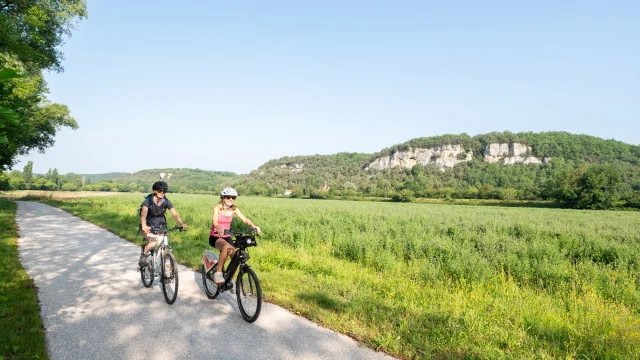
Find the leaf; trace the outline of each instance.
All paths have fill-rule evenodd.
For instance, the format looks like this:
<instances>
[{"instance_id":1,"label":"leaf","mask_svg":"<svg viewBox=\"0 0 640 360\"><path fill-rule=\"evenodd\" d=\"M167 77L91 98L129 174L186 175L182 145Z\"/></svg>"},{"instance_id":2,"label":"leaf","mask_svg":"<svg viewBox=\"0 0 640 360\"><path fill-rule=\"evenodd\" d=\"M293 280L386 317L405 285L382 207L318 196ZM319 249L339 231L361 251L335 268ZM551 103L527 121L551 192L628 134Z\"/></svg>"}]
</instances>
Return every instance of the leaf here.
<instances>
[{"instance_id":1,"label":"leaf","mask_svg":"<svg viewBox=\"0 0 640 360\"><path fill-rule=\"evenodd\" d=\"M4 81L15 78L25 78L28 76L24 75L19 75L16 70L8 68L3 68L1 69L0 70L0 81Z\"/></svg>"},{"instance_id":2,"label":"leaf","mask_svg":"<svg viewBox=\"0 0 640 360\"><path fill-rule=\"evenodd\" d=\"M1 125L4 125L5 123L9 123L15 126L19 125L20 121L20 117L19 114L12 110L2 106L0 106L0 115Z\"/></svg>"},{"instance_id":3,"label":"leaf","mask_svg":"<svg viewBox=\"0 0 640 360\"><path fill-rule=\"evenodd\" d=\"M8 143L8 139L6 135L2 134L1 136L0 134L0 144Z\"/></svg>"}]
</instances>

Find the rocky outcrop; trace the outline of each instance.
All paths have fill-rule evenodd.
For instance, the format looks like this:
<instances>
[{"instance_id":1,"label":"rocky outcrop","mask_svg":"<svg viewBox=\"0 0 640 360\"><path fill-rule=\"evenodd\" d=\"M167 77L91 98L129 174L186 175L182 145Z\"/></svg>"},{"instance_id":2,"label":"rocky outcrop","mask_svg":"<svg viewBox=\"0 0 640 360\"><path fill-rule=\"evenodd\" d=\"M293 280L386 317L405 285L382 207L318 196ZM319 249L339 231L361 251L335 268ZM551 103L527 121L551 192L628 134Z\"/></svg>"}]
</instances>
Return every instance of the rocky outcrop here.
<instances>
[{"instance_id":1,"label":"rocky outcrop","mask_svg":"<svg viewBox=\"0 0 640 360\"><path fill-rule=\"evenodd\" d=\"M411 149L404 151L398 151L390 155L375 159L365 170L372 169L380 170L398 167L406 168L410 169L417 164L430 165L434 165L443 171L456 165L463 162L470 162L473 158L473 151L467 151L460 145L446 145L429 148L421 148ZM550 158L545 157L542 160L531 155L532 151L531 147L520 143L493 143L485 146L483 150L483 162L496 163L500 162L506 165L512 165L517 163L530 164L537 164L549 162Z\"/></svg>"},{"instance_id":2,"label":"rocky outcrop","mask_svg":"<svg viewBox=\"0 0 640 360\"><path fill-rule=\"evenodd\" d=\"M290 170L295 172L303 170L304 166L304 164L292 163L289 163L281 165L278 167L284 169L288 168Z\"/></svg>"},{"instance_id":3,"label":"rocky outcrop","mask_svg":"<svg viewBox=\"0 0 640 360\"><path fill-rule=\"evenodd\" d=\"M466 152L461 145L445 145L428 148L424 148L410 149L406 151L399 151L387 156L378 158L371 163L365 170L372 169L383 170L381 169L400 167L409 169L417 164L430 165L434 165L443 171L454 166L459 163L471 161L473 157L473 151Z\"/></svg>"},{"instance_id":4,"label":"rocky outcrop","mask_svg":"<svg viewBox=\"0 0 640 360\"><path fill-rule=\"evenodd\" d=\"M484 155L483 160L484 162L493 163L501 162L506 165L512 165L517 163L530 164L536 164L545 163L551 159L547 158L540 159L531 155L532 151L532 147L518 143L504 143L500 144L494 143L485 146L483 153Z\"/></svg>"}]
</instances>

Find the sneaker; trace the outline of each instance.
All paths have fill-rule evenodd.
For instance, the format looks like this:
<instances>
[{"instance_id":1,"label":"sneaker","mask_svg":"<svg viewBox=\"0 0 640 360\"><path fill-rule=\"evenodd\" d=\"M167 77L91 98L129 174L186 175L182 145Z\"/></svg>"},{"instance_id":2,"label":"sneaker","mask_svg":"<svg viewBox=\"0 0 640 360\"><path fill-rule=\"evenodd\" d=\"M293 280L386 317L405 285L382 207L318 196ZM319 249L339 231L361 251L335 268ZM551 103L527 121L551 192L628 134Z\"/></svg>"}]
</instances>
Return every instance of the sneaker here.
<instances>
[{"instance_id":1,"label":"sneaker","mask_svg":"<svg viewBox=\"0 0 640 360\"><path fill-rule=\"evenodd\" d=\"M225 282L224 279L222 272L215 272L213 277L216 284L222 284Z\"/></svg>"},{"instance_id":2,"label":"sneaker","mask_svg":"<svg viewBox=\"0 0 640 360\"><path fill-rule=\"evenodd\" d=\"M140 267L144 267L148 265L147 260L147 255L142 254L140 257L139 264Z\"/></svg>"}]
</instances>

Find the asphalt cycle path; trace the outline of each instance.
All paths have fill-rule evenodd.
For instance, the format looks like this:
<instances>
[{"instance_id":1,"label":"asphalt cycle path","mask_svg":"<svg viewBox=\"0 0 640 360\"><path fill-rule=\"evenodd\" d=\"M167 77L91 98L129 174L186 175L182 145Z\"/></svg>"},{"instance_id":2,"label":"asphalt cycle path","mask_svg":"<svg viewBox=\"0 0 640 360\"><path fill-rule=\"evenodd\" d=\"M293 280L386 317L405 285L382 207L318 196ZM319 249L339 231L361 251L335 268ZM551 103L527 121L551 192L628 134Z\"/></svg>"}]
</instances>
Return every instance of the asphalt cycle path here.
<instances>
[{"instance_id":1,"label":"asphalt cycle path","mask_svg":"<svg viewBox=\"0 0 640 360\"><path fill-rule=\"evenodd\" d=\"M18 202L17 219L19 230L19 248L20 260L37 287L49 355L51 359L281 359L391 359L391 357L364 347L348 337L318 326L275 305L264 303L259 319L253 324L245 322L240 315L234 294L225 292L215 300L208 300L202 288L201 274L179 265L179 287L177 301L172 306L166 303L157 279L151 288L145 288L136 269L140 248L97 226L73 216L62 210L41 203Z\"/></svg>"}]
</instances>

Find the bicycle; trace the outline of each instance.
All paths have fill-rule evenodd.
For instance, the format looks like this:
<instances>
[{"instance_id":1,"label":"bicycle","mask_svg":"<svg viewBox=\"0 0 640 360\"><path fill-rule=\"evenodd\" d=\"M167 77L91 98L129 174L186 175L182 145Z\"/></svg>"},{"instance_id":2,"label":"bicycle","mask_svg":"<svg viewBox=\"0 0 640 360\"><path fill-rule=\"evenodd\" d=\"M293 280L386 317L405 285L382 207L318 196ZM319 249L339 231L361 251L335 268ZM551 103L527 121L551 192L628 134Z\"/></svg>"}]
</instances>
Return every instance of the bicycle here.
<instances>
[{"instance_id":1,"label":"bicycle","mask_svg":"<svg viewBox=\"0 0 640 360\"><path fill-rule=\"evenodd\" d=\"M233 289L233 284L231 281L236 271L239 269L235 284L237 301L239 309L244 320L250 323L256 321L261 311L262 299L262 295L260 283L256 274L247 263L250 257L247 248L253 246L257 246L255 236L256 230L252 229L247 231L233 231L225 230L224 234L232 235L235 239L233 246L237 249L231 260L223 270L224 283L220 284L216 284L213 280L213 275L216 270L218 259L218 255L214 252L208 249L203 253L201 271L204 290L209 299L216 299L220 293Z\"/></svg>"},{"instance_id":2,"label":"bicycle","mask_svg":"<svg viewBox=\"0 0 640 360\"><path fill-rule=\"evenodd\" d=\"M170 229L164 229L163 237L147 255L147 266L140 268L142 283L147 288L151 287L156 277L159 277L165 300L169 304L173 304L177 298L178 286L178 274L177 263L172 252L172 248L169 244L169 233L176 230L183 231L180 225ZM141 247L142 253L146 244L143 239ZM159 265L164 263L164 267Z\"/></svg>"}]
</instances>

